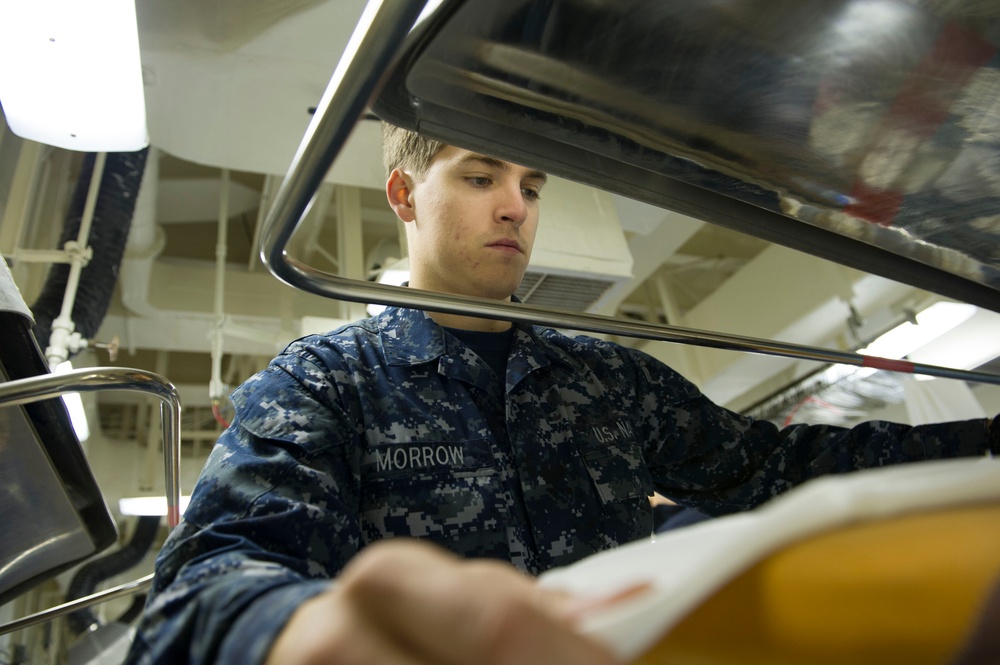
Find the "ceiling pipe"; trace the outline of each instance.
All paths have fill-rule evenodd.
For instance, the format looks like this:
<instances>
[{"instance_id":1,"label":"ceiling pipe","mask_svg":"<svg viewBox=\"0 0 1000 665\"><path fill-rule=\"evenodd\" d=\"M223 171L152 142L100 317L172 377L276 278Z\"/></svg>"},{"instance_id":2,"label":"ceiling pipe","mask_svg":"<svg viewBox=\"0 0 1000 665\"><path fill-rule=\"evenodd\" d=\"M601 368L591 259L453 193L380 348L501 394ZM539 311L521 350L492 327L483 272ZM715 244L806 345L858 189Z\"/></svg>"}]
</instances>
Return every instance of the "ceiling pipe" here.
<instances>
[{"instance_id":1,"label":"ceiling pipe","mask_svg":"<svg viewBox=\"0 0 1000 665\"><path fill-rule=\"evenodd\" d=\"M141 182L132 223L122 262L120 291L123 304L131 312L140 316L156 318L166 314L150 304L148 296L151 288L151 276L153 263L165 247L165 234L156 223L156 212L159 189L159 173L160 151L155 149L150 149L145 172Z\"/></svg>"},{"instance_id":2,"label":"ceiling pipe","mask_svg":"<svg viewBox=\"0 0 1000 665\"><path fill-rule=\"evenodd\" d=\"M54 319L46 347L45 354L51 372L69 358L71 342L78 350L80 346L79 332L74 341L72 338L75 328L72 316L81 273L92 257L93 250L88 244L98 196L107 156L104 151L96 154L90 176L90 182L80 224L75 241L68 241L63 245L69 259L69 268L62 305L59 315Z\"/></svg>"},{"instance_id":3,"label":"ceiling pipe","mask_svg":"<svg viewBox=\"0 0 1000 665\"><path fill-rule=\"evenodd\" d=\"M229 198L231 178L229 169L222 169L219 203L214 294L214 324L212 332L211 357L211 376L209 384L209 393L213 416L221 426L228 428L229 423L222 415L220 404L227 390L222 378L221 365L222 361L224 336L226 323L224 307L225 295L225 279L228 239Z\"/></svg>"},{"instance_id":4,"label":"ceiling pipe","mask_svg":"<svg viewBox=\"0 0 1000 665\"><path fill-rule=\"evenodd\" d=\"M228 241L229 193L230 181L230 173L228 169L222 169L219 203L217 240L215 253L214 316L214 324L212 332L211 361L211 377L209 387L209 396L215 406L223 396L225 388L221 378L221 366L225 320L224 304L225 296L225 277Z\"/></svg>"}]
</instances>

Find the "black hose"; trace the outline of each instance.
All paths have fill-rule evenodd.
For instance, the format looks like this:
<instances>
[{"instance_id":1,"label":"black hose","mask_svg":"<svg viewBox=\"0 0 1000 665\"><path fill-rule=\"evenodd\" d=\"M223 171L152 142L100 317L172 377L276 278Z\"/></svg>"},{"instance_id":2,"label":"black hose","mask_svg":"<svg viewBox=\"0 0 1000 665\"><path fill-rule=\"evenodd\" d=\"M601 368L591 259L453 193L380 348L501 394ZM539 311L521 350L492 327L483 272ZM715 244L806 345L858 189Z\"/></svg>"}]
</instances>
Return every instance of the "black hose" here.
<instances>
[{"instance_id":1,"label":"black hose","mask_svg":"<svg viewBox=\"0 0 1000 665\"><path fill-rule=\"evenodd\" d=\"M143 612L148 594L142 593L134 595L130 605L115 621L124 625L129 625L139 617Z\"/></svg>"},{"instance_id":2,"label":"black hose","mask_svg":"<svg viewBox=\"0 0 1000 665\"><path fill-rule=\"evenodd\" d=\"M91 561L80 567L71 580L65 601L75 600L94 593L101 582L125 571L139 564L154 544L159 528L161 518L157 516L140 516L137 520L134 532L128 543L119 549L107 555ZM87 607L67 615L69 626L74 635L79 635L98 622L95 614Z\"/></svg>"},{"instance_id":3,"label":"black hose","mask_svg":"<svg viewBox=\"0 0 1000 665\"><path fill-rule=\"evenodd\" d=\"M124 251L145 166L148 148L136 152L108 153L97 199L88 244L93 248L93 256L81 273L72 314L76 332L89 339L96 334L108 310ZM70 269L69 264L53 264L42 291L31 307L35 320L35 335L42 350L48 346L53 320L60 315ZM75 241L80 229L96 155L90 153L85 155L59 243L60 250L67 241Z\"/></svg>"}]
</instances>

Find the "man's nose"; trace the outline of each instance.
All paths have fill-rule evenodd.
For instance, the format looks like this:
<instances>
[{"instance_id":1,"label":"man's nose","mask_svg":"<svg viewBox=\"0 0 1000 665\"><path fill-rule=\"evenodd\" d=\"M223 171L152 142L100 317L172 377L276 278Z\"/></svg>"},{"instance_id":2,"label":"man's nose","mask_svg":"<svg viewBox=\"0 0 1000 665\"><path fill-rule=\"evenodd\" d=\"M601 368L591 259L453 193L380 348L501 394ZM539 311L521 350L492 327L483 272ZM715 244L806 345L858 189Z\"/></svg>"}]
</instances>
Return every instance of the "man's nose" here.
<instances>
[{"instance_id":1,"label":"man's nose","mask_svg":"<svg viewBox=\"0 0 1000 665\"><path fill-rule=\"evenodd\" d=\"M516 226L520 226L525 220L527 216L528 207L521 189L520 183L505 185L499 189L500 199L498 202L496 212L496 220L499 222L512 223Z\"/></svg>"}]
</instances>

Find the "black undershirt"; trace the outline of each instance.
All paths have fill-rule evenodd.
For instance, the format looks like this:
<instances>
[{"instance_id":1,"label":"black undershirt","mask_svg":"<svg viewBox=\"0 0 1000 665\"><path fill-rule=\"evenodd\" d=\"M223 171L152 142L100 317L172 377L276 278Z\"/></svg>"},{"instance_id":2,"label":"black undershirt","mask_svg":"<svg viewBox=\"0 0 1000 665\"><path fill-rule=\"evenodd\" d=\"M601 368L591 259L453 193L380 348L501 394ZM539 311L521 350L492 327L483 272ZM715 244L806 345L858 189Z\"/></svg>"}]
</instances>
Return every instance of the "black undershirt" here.
<instances>
[{"instance_id":1,"label":"black undershirt","mask_svg":"<svg viewBox=\"0 0 1000 665\"><path fill-rule=\"evenodd\" d=\"M507 359L515 328L511 326L508 330L500 332L488 332L447 328L449 332L464 343L485 361L494 371L499 378L505 378Z\"/></svg>"}]
</instances>

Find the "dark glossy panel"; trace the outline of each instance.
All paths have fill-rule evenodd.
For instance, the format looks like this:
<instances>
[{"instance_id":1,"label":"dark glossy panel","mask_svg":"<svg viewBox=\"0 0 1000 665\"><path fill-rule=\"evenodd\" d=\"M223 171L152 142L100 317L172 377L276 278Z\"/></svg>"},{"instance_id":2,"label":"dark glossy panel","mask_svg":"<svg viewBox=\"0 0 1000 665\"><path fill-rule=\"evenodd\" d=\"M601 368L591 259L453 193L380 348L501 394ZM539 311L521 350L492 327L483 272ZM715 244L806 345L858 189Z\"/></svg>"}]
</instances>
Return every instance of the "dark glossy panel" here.
<instances>
[{"instance_id":1,"label":"dark glossy panel","mask_svg":"<svg viewBox=\"0 0 1000 665\"><path fill-rule=\"evenodd\" d=\"M0 603L6 602L37 582L52 576L113 544L117 538L116 527L90 469L61 400L51 399L18 406L0 405L0 508L4 522L0 547ZM48 370L31 332L30 321L19 313L4 311L0 313L0 383L48 374Z\"/></svg>"},{"instance_id":2,"label":"dark glossy panel","mask_svg":"<svg viewBox=\"0 0 1000 665\"><path fill-rule=\"evenodd\" d=\"M0 408L0 438L2 445L0 480L3 496L3 537L0 541L0 600L5 599L8 592L21 588L33 579L43 579L71 564L95 553L97 548L61 480L38 443L35 431L21 407Z\"/></svg>"},{"instance_id":3,"label":"dark glossy panel","mask_svg":"<svg viewBox=\"0 0 1000 665\"><path fill-rule=\"evenodd\" d=\"M1000 311L1000 23L1000 4L983 2L878 0L805 1L789 0L550 0L544 1L472 0L443 4L435 17L413 33L404 57L375 104L376 114L446 141L506 157L891 278Z\"/></svg>"}]
</instances>

